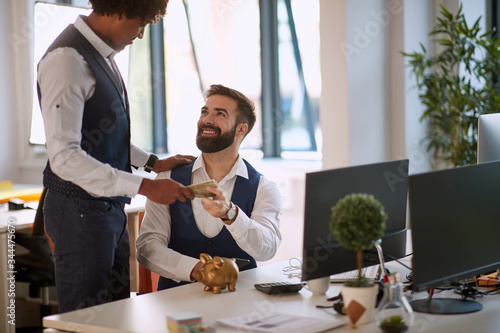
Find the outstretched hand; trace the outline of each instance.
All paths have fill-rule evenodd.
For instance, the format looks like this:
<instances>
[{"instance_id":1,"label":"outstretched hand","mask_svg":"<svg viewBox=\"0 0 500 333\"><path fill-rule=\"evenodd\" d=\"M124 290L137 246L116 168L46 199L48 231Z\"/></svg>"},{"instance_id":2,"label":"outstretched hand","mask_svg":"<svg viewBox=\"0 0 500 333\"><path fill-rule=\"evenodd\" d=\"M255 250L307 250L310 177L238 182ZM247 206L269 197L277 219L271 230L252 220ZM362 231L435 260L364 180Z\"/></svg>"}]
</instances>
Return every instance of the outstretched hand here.
<instances>
[{"instance_id":1,"label":"outstretched hand","mask_svg":"<svg viewBox=\"0 0 500 333\"><path fill-rule=\"evenodd\" d=\"M144 195L149 199L155 202L168 205L178 200L184 202L188 199L194 199L194 195L192 191L188 188L177 182L170 179L153 179L144 178L138 193Z\"/></svg>"},{"instance_id":2,"label":"outstretched hand","mask_svg":"<svg viewBox=\"0 0 500 333\"><path fill-rule=\"evenodd\" d=\"M153 167L153 171L156 173L161 173L159 172L171 170L180 165L186 164L190 164L195 157L196 156L188 155L183 155L177 154L177 155L162 159L157 160Z\"/></svg>"}]
</instances>

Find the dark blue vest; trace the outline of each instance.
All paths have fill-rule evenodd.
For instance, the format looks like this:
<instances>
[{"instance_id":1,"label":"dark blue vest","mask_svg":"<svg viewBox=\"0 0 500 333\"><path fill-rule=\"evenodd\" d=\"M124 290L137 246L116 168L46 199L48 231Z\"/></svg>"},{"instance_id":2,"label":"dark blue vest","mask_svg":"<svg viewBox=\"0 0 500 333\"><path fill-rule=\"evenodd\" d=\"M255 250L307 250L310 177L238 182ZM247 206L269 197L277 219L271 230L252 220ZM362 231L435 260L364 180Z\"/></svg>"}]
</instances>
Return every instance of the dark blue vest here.
<instances>
[{"instance_id":1,"label":"dark blue vest","mask_svg":"<svg viewBox=\"0 0 500 333\"><path fill-rule=\"evenodd\" d=\"M177 201L170 206L171 224L171 236L169 247L178 252L191 257L198 258L201 253L206 253L212 256L219 256L231 258L238 258L249 259L250 263L241 270L256 268L256 261L247 253L239 247L225 226L222 229L219 234L212 238L205 237L199 230L194 219L191 202L192 201L188 200L184 203ZM247 167L249 179L237 176L231 200L235 204L250 217L253 209L261 174L256 171L248 162L244 160ZM172 170L171 178L186 186L191 184L191 177L194 160L192 164L180 166ZM158 284L158 290L166 289L188 283L190 282L182 282L178 283L170 279L160 277Z\"/></svg>"},{"instance_id":2,"label":"dark blue vest","mask_svg":"<svg viewBox=\"0 0 500 333\"><path fill-rule=\"evenodd\" d=\"M121 94L122 89L118 79L105 60L82 34L71 24L60 34L48 49L46 54L54 49L62 47L71 47L81 54L93 71L96 77L96 84L94 94L84 105L81 133L82 137L81 146L87 153L101 162L109 164L113 167L122 171L131 172L130 155L130 123L128 99L125 90L123 99ZM63 180L52 171L48 162L44 172L43 184L47 188L70 196L91 199L96 199L83 189L70 181ZM111 198L97 198L103 200L113 200L130 203L130 198L122 197L115 197ZM41 105L42 95L38 85L38 96Z\"/></svg>"}]
</instances>

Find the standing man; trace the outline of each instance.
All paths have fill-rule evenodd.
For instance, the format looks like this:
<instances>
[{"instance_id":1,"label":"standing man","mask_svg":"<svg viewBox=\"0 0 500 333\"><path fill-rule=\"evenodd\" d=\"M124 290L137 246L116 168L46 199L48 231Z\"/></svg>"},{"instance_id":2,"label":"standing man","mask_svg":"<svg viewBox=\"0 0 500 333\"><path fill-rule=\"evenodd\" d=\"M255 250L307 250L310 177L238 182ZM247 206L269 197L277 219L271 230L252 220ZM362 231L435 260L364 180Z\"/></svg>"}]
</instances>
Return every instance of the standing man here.
<instances>
[{"instance_id":1,"label":"standing man","mask_svg":"<svg viewBox=\"0 0 500 333\"><path fill-rule=\"evenodd\" d=\"M131 167L144 167L148 171L160 172L191 161L190 156L179 156L162 160L130 144L130 122L127 92L120 74L113 59L114 55L132 43L135 38L142 38L146 24L152 23L165 14L168 0L90 0L93 11L88 17L80 16L60 34L48 49L38 66L38 93L45 127L47 152L49 160L44 171L43 184L48 189L44 206L46 232L55 244L54 254L56 271L56 282L60 313L123 298L130 297L129 257L131 252L124 204L137 194L141 194L156 202L170 204L177 200L183 201L194 196L192 192L177 182L165 179L154 180L131 174Z\"/></svg>"},{"instance_id":2,"label":"standing man","mask_svg":"<svg viewBox=\"0 0 500 333\"><path fill-rule=\"evenodd\" d=\"M213 179L218 183L218 187L206 187L215 196L198 198L184 203L176 202L168 206L148 200L146 204L146 212L136 244L138 261L145 267L161 275L157 290L165 289L193 281L197 271L204 266L199 259L200 253L207 253L213 256L233 257L250 259L251 264L244 268L256 268L256 260L263 261L272 259L281 243L281 235L279 230L282 202L280 193L275 183L270 181L259 173L239 155L239 148L244 138L255 124L254 104L248 98L239 92L221 85L212 85L205 94L205 105L201 108L196 143L202 154L190 165L179 166L171 171L161 172L156 179L173 179L185 185L200 183Z\"/></svg>"}]
</instances>

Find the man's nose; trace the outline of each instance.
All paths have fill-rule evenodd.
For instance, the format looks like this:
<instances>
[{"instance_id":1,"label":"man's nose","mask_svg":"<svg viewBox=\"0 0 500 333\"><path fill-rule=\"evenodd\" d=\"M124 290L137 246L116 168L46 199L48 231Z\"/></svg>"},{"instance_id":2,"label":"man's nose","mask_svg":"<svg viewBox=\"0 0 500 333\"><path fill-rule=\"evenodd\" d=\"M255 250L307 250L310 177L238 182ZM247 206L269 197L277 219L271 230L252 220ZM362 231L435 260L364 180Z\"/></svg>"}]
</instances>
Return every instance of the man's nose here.
<instances>
[{"instance_id":1,"label":"man's nose","mask_svg":"<svg viewBox=\"0 0 500 333\"><path fill-rule=\"evenodd\" d=\"M211 114L207 114L203 119L203 123L206 124L213 124L213 118Z\"/></svg>"}]
</instances>

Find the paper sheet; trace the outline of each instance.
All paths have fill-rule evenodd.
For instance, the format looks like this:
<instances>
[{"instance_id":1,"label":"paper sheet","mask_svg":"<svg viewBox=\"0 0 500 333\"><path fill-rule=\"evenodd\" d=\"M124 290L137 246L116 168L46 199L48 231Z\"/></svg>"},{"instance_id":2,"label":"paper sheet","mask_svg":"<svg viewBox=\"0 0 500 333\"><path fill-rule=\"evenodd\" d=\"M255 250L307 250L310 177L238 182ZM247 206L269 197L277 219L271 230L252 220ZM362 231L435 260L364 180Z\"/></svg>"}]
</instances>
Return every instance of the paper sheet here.
<instances>
[{"instance_id":1,"label":"paper sheet","mask_svg":"<svg viewBox=\"0 0 500 333\"><path fill-rule=\"evenodd\" d=\"M291 333L295 332L300 333L312 333L323 332L347 324L347 318L338 318L332 317L332 320L327 320L323 319L292 315L274 312L276 313L252 315L244 315L236 317L226 318L220 319L215 322L215 325L219 325L236 328L240 331L245 332L251 332L274 333L282 332Z\"/></svg>"}]
</instances>

